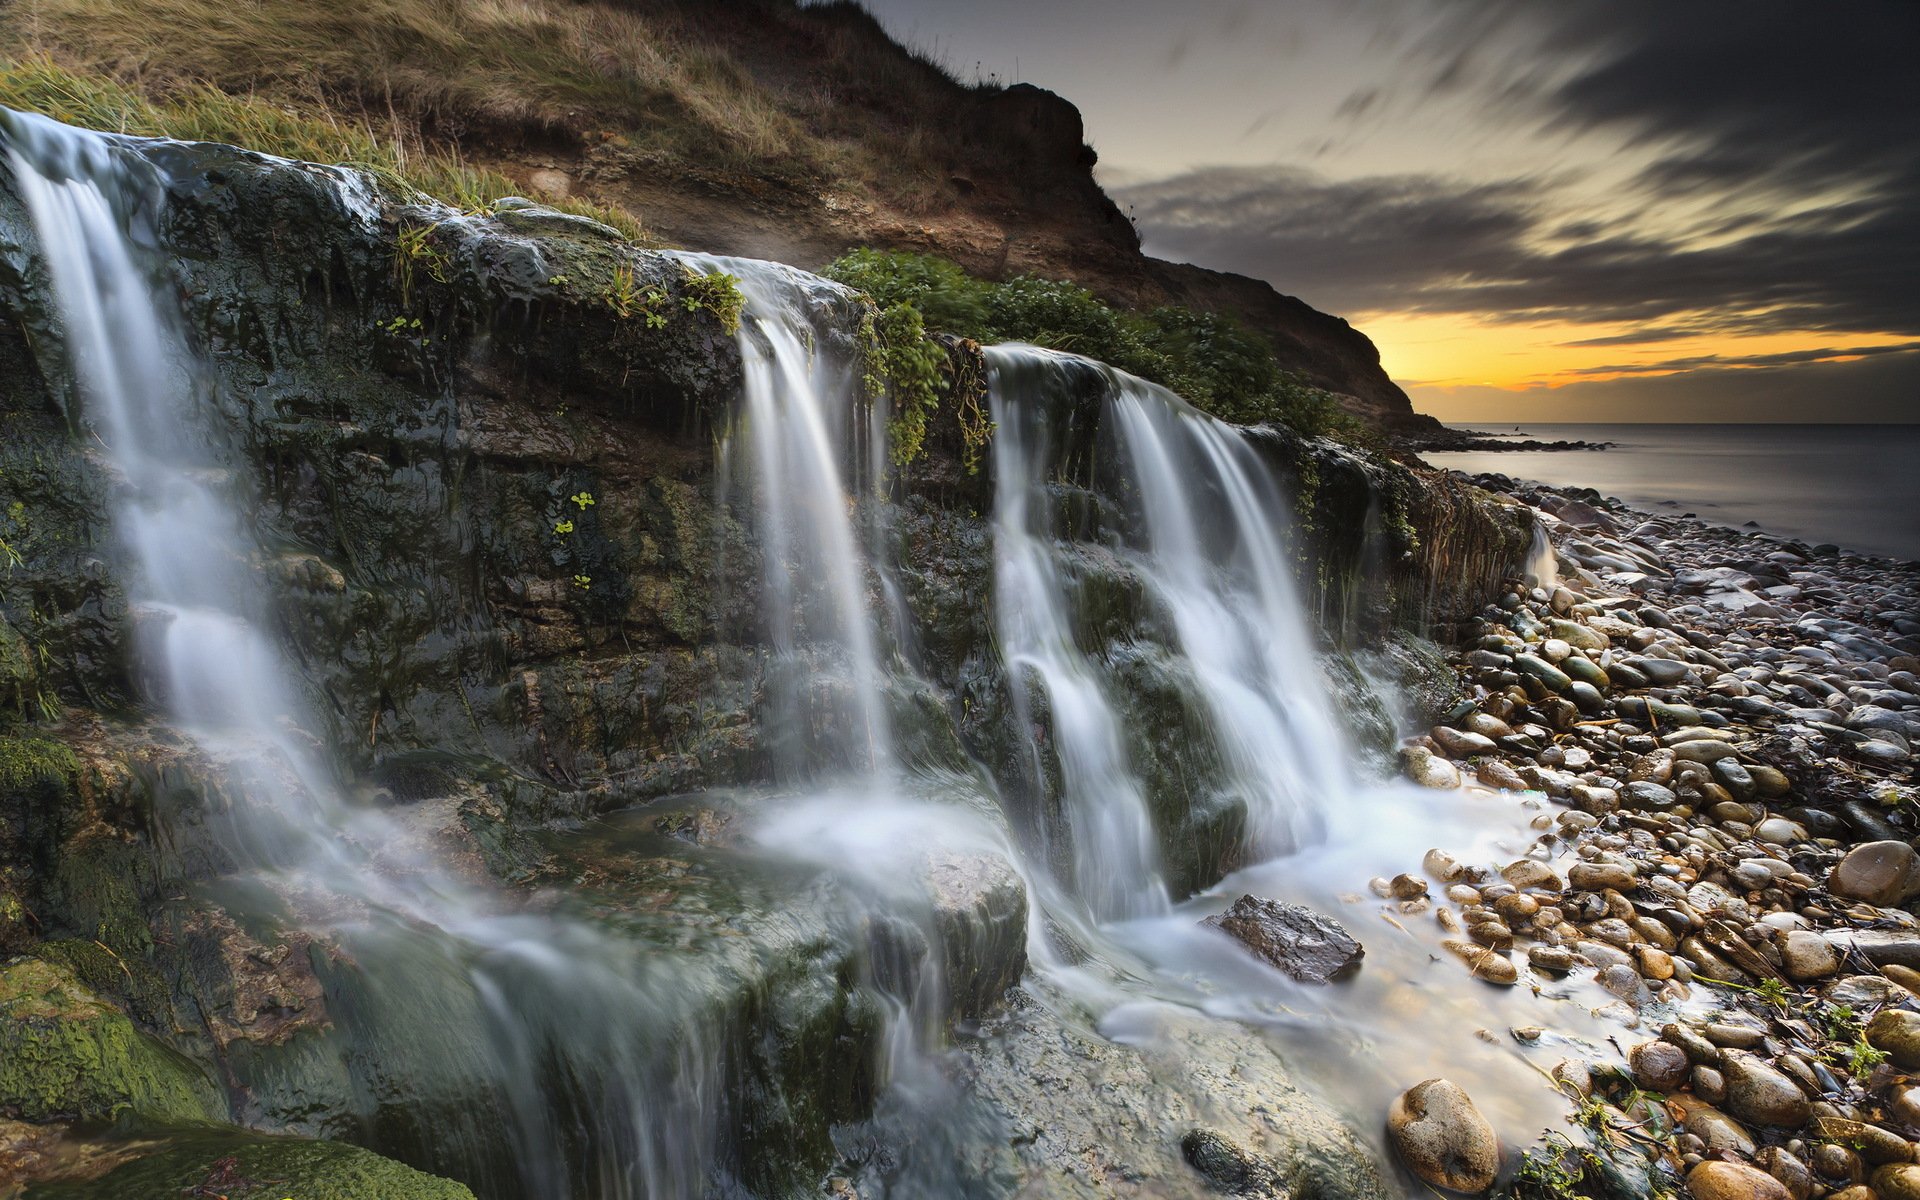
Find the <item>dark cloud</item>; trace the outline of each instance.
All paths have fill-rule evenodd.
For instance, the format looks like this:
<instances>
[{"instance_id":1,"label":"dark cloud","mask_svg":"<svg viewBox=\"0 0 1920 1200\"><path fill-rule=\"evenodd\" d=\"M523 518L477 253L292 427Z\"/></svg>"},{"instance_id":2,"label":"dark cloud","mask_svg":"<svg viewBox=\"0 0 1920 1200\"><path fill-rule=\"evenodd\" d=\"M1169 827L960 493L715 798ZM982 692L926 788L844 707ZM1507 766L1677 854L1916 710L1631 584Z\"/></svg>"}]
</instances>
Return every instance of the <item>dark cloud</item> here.
<instances>
[{"instance_id":1,"label":"dark cloud","mask_svg":"<svg viewBox=\"0 0 1920 1200\"><path fill-rule=\"evenodd\" d=\"M1593 55L1587 66L1541 92L1542 118L1562 128L1615 130L1637 144L1657 144L1668 151L1647 174L1647 183L1672 192L1707 185L1762 187L1793 193L1815 191L1839 182L1890 181L1894 192L1911 198L1920 114L1920 74L1914 70L1914 48L1920 45L1920 7L1907 0L1838 0L1817 5L1781 3L1628 3L1551 6L1543 48L1549 61Z\"/></svg>"},{"instance_id":2,"label":"dark cloud","mask_svg":"<svg viewBox=\"0 0 1920 1200\"><path fill-rule=\"evenodd\" d=\"M1656 375L1712 369L1747 370L1867 358L1893 354L1909 354L1920 349L1920 341L1844 348L1816 348L1748 355L1697 355L1645 363L1593 366L1577 369L1571 374L1583 376Z\"/></svg>"},{"instance_id":3,"label":"dark cloud","mask_svg":"<svg viewBox=\"0 0 1920 1200\"><path fill-rule=\"evenodd\" d=\"M1122 191L1151 252L1260 276L1334 312L1452 312L1514 322L1557 320L1637 327L1567 344L1572 347L1648 344L1701 335L1818 331L1833 335L1881 332L1920 337L1920 68L1920 5L1908 0L1846 0L1820 5L1623 0L1549 5L1500 0L1448 4L1406 56L1399 88L1356 90L1339 110L1349 118L1434 104L1469 104L1488 122L1593 146L1611 144L1647 163L1598 212L1561 179L1543 177L1497 181L1421 174L1341 181L1286 167L1203 170ZM1719 373L1752 388L1759 372L1788 374L1846 353L1830 348L1779 357L1676 359L1650 367L1594 369L1593 374ZM1872 349L1862 357L1915 357Z\"/></svg>"},{"instance_id":4,"label":"dark cloud","mask_svg":"<svg viewBox=\"0 0 1920 1200\"><path fill-rule=\"evenodd\" d=\"M1699 337L1712 331L1695 326L1655 326L1640 328L1619 333L1564 342L1559 345L1568 348L1589 348L1630 345L1641 345Z\"/></svg>"},{"instance_id":5,"label":"dark cloud","mask_svg":"<svg viewBox=\"0 0 1920 1200\"><path fill-rule=\"evenodd\" d=\"M1717 221L1718 240L1700 245L1691 233L1667 237L1624 231L1569 241L1567 235L1589 231L1564 219L1562 188L1545 178L1486 183L1417 175L1336 181L1294 168L1216 168L1116 190L1138 221L1150 252L1267 278L1283 289L1336 312L1419 311L1487 314L1498 319L1669 323L1682 314L1704 332L1758 332L1788 330L1881 331L1920 336L1920 291L1913 282L1920 257L1920 186L1912 206L1852 203L1767 221Z\"/></svg>"},{"instance_id":6,"label":"dark cloud","mask_svg":"<svg viewBox=\"0 0 1920 1200\"><path fill-rule=\"evenodd\" d=\"M1171 179L1115 189L1116 197L1137 220L1151 253L1261 277L1334 312L1356 312L1405 307L1421 293L1478 277L1490 262L1509 261L1540 219L1536 211L1544 184L1522 181L1472 185L1419 175L1336 181L1297 167L1204 169Z\"/></svg>"}]
</instances>

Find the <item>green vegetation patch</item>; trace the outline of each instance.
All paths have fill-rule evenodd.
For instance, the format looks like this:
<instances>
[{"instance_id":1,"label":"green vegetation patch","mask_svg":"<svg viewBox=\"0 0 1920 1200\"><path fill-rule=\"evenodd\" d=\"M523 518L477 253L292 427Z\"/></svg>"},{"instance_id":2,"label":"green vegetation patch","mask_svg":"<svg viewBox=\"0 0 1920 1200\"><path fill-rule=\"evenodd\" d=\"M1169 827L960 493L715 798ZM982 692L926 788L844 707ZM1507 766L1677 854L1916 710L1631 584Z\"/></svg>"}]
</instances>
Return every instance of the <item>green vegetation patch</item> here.
<instances>
[{"instance_id":1,"label":"green vegetation patch","mask_svg":"<svg viewBox=\"0 0 1920 1200\"><path fill-rule=\"evenodd\" d=\"M159 1153L126 1164L97 1179L81 1182L45 1184L28 1191L28 1200L151 1200L161 1197L223 1197L227 1200L474 1200L473 1193L462 1184L425 1173L357 1147L337 1143L214 1132L184 1135Z\"/></svg>"},{"instance_id":2,"label":"green vegetation patch","mask_svg":"<svg viewBox=\"0 0 1920 1200\"><path fill-rule=\"evenodd\" d=\"M1345 411L1328 392L1312 387L1282 367L1269 343L1231 317L1168 305L1142 313L1116 309L1075 284L1025 275L998 283L969 276L959 265L936 256L862 248L847 253L826 268L824 274L869 296L883 313L909 308L928 329L986 342L1026 342L1099 360L1171 389L1202 410L1231 422L1280 424L1309 436L1330 436L1354 444L1371 444L1376 436L1365 423ZM896 395L896 413L905 411Z\"/></svg>"},{"instance_id":3,"label":"green vegetation patch","mask_svg":"<svg viewBox=\"0 0 1920 1200\"><path fill-rule=\"evenodd\" d=\"M10 801L49 789L64 792L78 772L78 760L67 746L40 738L0 737L0 801Z\"/></svg>"},{"instance_id":4,"label":"green vegetation patch","mask_svg":"<svg viewBox=\"0 0 1920 1200\"><path fill-rule=\"evenodd\" d=\"M131 1113L155 1121L197 1121L225 1117L225 1107L211 1081L193 1063L137 1030L125 1015L101 1001L55 964L35 959L19 959L0 969L0 1112L21 1119L37 1121L65 1118L109 1120Z\"/></svg>"}]
</instances>

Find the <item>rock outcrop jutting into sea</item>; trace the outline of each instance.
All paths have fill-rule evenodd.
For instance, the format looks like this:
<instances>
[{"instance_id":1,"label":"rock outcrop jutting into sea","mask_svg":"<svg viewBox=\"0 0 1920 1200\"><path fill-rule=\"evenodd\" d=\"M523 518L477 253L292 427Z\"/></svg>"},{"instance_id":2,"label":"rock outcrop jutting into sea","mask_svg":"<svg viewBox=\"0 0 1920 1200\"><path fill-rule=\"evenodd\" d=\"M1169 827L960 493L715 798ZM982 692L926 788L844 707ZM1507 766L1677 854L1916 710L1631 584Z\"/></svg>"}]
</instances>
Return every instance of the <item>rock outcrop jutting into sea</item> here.
<instances>
[{"instance_id":1,"label":"rock outcrop jutting into sea","mask_svg":"<svg viewBox=\"0 0 1920 1200\"><path fill-rule=\"evenodd\" d=\"M1270 429L1236 430L1137 380L1072 356L954 343L948 388L982 380L994 424L983 476L967 470L956 404L937 412L919 459L895 462L885 401L864 382L866 302L844 288L776 264L640 251L597 223L516 201L479 216L414 203L359 175L213 146L114 138L11 115L0 199L1 498L10 516L0 632L0 940L1 1003L55 1015L18 1056L40 1074L0 1069L0 1109L87 1147L97 1170L32 1194L139 1197L200 1187L333 1187L336 1195L598 1198L810 1194L828 1177L957 1195L1106 1190L1073 1138L1132 1138L1112 1161L1198 1189L1182 1140L1196 1123L1321 1195L1377 1193L1369 1142L1260 1038L1156 983L1154 922L1186 928L1173 954L1228 944L1172 907L1241 867L1317 844L1392 729L1360 668L1442 680L1405 631L1464 619L1521 565L1534 518L1478 489ZM1176 1004L1189 1066L1181 1075L1102 1022ZM65 1030L84 1029L113 1068L63 1090ZM1084 1097L1034 1089L1064 1056L1116 1082ZM1007 1020L991 1054L948 1045ZM23 1125L7 1153L62 1155ZM1205 1061L1259 1092L1236 1101Z\"/></svg>"}]
</instances>

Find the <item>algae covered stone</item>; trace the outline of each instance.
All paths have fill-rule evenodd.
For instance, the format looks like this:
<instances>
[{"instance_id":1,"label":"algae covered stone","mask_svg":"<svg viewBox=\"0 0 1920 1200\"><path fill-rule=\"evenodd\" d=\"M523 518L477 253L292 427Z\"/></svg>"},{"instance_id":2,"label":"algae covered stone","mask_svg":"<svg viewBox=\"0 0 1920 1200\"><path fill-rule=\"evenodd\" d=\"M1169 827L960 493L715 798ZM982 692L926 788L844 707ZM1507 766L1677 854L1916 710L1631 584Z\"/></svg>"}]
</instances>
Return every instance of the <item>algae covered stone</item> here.
<instances>
[{"instance_id":1,"label":"algae covered stone","mask_svg":"<svg viewBox=\"0 0 1920 1200\"><path fill-rule=\"evenodd\" d=\"M337 1143L211 1131L182 1135L158 1153L128 1163L95 1180L44 1184L29 1191L25 1200L153 1200L157 1197L222 1196L229 1200L427 1200L475 1200L466 1185L419 1171L358 1147Z\"/></svg>"},{"instance_id":2,"label":"algae covered stone","mask_svg":"<svg viewBox=\"0 0 1920 1200\"><path fill-rule=\"evenodd\" d=\"M113 1119L130 1112L157 1121L191 1121L225 1118L225 1107L213 1082L195 1064L139 1031L124 1015L83 988L62 967L37 959L20 959L0 968L0 1113L31 1121L65 1118Z\"/></svg>"}]
</instances>

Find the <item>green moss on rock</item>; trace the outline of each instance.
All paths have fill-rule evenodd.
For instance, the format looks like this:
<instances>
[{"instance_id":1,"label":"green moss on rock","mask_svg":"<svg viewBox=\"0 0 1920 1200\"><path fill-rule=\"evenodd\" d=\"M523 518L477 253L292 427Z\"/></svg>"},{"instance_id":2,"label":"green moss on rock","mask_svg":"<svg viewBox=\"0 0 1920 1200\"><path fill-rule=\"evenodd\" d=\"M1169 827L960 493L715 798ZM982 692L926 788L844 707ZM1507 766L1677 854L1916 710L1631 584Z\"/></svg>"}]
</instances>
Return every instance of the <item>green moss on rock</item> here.
<instances>
[{"instance_id":1,"label":"green moss on rock","mask_svg":"<svg viewBox=\"0 0 1920 1200\"><path fill-rule=\"evenodd\" d=\"M14 800L34 791L51 788L64 790L78 770L78 763L70 749L58 743L36 738L0 737L0 800Z\"/></svg>"},{"instance_id":2,"label":"green moss on rock","mask_svg":"<svg viewBox=\"0 0 1920 1200\"><path fill-rule=\"evenodd\" d=\"M158 1121L194 1121L224 1117L224 1106L214 1084L194 1064L137 1030L125 1015L105 1004L54 963L23 958L0 968L0 1112L33 1122L60 1118L113 1119L130 1113Z\"/></svg>"},{"instance_id":3,"label":"green moss on rock","mask_svg":"<svg viewBox=\"0 0 1920 1200\"><path fill-rule=\"evenodd\" d=\"M123 1165L101 1178L80 1182L44 1184L27 1192L27 1200L151 1200L158 1197L219 1195L229 1200L379 1200L474 1200L473 1193L462 1184L425 1173L357 1147L337 1143L211 1132L183 1136L160 1152Z\"/></svg>"}]
</instances>

